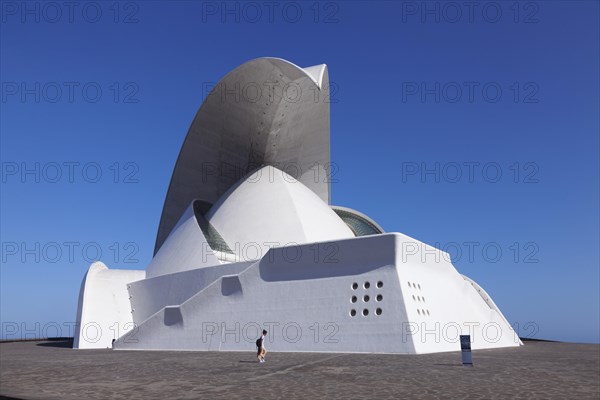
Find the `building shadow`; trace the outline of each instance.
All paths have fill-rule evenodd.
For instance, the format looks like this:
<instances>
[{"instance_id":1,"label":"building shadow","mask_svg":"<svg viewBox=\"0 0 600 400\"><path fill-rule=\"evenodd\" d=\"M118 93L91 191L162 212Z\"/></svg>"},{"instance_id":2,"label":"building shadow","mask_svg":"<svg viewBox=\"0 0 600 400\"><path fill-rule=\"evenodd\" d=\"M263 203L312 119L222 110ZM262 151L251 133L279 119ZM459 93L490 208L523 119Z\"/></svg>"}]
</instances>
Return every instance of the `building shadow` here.
<instances>
[{"instance_id":1,"label":"building shadow","mask_svg":"<svg viewBox=\"0 0 600 400\"><path fill-rule=\"evenodd\" d=\"M49 339L46 341L35 344L38 346L47 347L68 348L73 348L73 339L59 338L55 338L57 339Z\"/></svg>"}]
</instances>

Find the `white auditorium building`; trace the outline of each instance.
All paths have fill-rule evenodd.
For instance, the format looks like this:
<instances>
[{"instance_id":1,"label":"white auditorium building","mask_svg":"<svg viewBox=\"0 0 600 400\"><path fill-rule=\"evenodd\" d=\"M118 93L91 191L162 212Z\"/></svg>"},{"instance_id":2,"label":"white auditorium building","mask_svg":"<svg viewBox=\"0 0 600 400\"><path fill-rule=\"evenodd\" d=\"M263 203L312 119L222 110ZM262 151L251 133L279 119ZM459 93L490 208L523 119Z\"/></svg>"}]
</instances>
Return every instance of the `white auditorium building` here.
<instances>
[{"instance_id":1,"label":"white auditorium building","mask_svg":"<svg viewBox=\"0 0 600 400\"><path fill-rule=\"evenodd\" d=\"M269 331L266 344L271 352L428 353L460 350L459 335L471 334L473 350L523 345L489 295L479 285L456 270L444 252L400 233L387 233L371 218L351 208L330 205L329 79L326 65L302 68L279 58L261 58L245 63L226 75L206 98L193 121L178 156L164 204L153 257L146 270L114 270L99 261L90 265L79 292L75 349L106 348L137 350L255 351L255 341L263 328Z\"/></svg>"}]
</instances>

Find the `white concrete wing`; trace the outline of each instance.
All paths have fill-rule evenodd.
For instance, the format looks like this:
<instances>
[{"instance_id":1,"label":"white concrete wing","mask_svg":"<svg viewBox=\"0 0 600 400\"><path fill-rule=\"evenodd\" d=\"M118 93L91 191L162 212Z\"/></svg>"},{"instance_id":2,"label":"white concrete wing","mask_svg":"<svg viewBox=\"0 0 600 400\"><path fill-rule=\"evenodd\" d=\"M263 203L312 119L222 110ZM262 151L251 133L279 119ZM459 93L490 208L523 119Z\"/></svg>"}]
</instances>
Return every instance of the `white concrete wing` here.
<instances>
[{"instance_id":1,"label":"white concrete wing","mask_svg":"<svg viewBox=\"0 0 600 400\"><path fill-rule=\"evenodd\" d=\"M328 204L330 198L329 175L330 150L329 139L329 85L327 67L323 65L303 69L287 61L276 58L259 58L243 64L224 77L214 88L204 101L192 123L175 166L163 208L155 248L156 253L192 200L198 198L213 203L244 175L265 164L276 166L301 181Z\"/></svg>"}]
</instances>

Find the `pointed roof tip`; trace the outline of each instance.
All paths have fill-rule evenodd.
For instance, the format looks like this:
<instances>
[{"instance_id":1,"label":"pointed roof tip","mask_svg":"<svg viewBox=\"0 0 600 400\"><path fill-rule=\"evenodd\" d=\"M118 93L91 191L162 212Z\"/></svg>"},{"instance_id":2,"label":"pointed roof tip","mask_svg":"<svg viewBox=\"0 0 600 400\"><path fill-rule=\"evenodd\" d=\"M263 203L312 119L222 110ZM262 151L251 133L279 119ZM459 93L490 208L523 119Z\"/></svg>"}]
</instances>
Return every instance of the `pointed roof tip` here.
<instances>
[{"instance_id":1,"label":"pointed roof tip","mask_svg":"<svg viewBox=\"0 0 600 400\"><path fill-rule=\"evenodd\" d=\"M324 84L329 82L324 82L324 78L326 74L327 68L327 64L321 64L307 67L303 68L292 62L280 57L262 56L264 57L259 57L247 62L248 63L258 60L262 59L271 61L276 62L283 62L303 71L306 75L310 77L313 82L322 90Z\"/></svg>"},{"instance_id":2,"label":"pointed roof tip","mask_svg":"<svg viewBox=\"0 0 600 400\"><path fill-rule=\"evenodd\" d=\"M297 178L294 177L287 172L282 169L270 164L266 164L247 175L244 181L256 182L256 180L260 180L264 173L265 173L270 184L276 179L285 181L285 183L300 183Z\"/></svg>"},{"instance_id":3,"label":"pointed roof tip","mask_svg":"<svg viewBox=\"0 0 600 400\"><path fill-rule=\"evenodd\" d=\"M268 183L272 183L282 181L286 184L300 183L298 180L284 170L280 169L273 165L269 164L265 164L248 173L228 190L224 196L224 197L229 193L233 193L238 187L249 184L255 184L261 181Z\"/></svg>"},{"instance_id":4,"label":"pointed roof tip","mask_svg":"<svg viewBox=\"0 0 600 400\"><path fill-rule=\"evenodd\" d=\"M88 269L88 272L96 272L110 269L101 261L94 261L90 266Z\"/></svg>"},{"instance_id":5,"label":"pointed roof tip","mask_svg":"<svg viewBox=\"0 0 600 400\"><path fill-rule=\"evenodd\" d=\"M328 66L325 64L318 65L304 68L303 69L307 75L311 78L320 89L323 87L324 82L323 79Z\"/></svg>"}]
</instances>

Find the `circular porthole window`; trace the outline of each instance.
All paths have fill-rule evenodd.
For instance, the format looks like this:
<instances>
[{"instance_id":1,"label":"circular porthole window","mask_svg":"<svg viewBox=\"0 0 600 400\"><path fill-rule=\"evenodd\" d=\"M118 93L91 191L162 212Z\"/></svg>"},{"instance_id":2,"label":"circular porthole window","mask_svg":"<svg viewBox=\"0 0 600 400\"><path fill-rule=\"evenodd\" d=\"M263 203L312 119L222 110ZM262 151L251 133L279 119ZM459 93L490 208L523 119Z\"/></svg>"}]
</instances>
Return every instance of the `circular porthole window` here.
<instances>
[{"instance_id":1,"label":"circular porthole window","mask_svg":"<svg viewBox=\"0 0 600 400\"><path fill-rule=\"evenodd\" d=\"M357 310L353 309L350 311L350 316L354 317L356 315L356 311Z\"/></svg>"},{"instance_id":2,"label":"circular porthole window","mask_svg":"<svg viewBox=\"0 0 600 400\"><path fill-rule=\"evenodd\" d=\"M418 284L418 289L421 290L421 286L422 285Z\"/></svg>"},{"instance_id":3,"label":"circular porthole window","mask_svg":"<svg viewBox=\"0 0 600 400\"><path fill-rule=\"evenodd\" d=\"M376 301L380 302L381 300L382 302L383 297L380 293L378 296L377 294Z\"/></svg>"},{"instance_id":4,"label":"circular porthole window","mask_svg":"<svg viewBox=\"0 0 600 400\"><path fill-rule=\"evenodd\" d=\"M355 290L358 288L358 284L356 282L352 284L352 289Z\"/></svg>"},{"instance_id":5,"label":"circular porthole window","mask_svg":"<svg viewBox=\"0 0 600 400\"><path fill-rule=\"evenodd\" d=\"M370 288L370 284L368 281L364 283L364 287L365 289L369 289Z\"/></svg>"},{"instance_id":6,"label":"circular porthole window","mask_svg":"<svg viewBox=\"0 0 600 400\"><path fill-rule=\"evenodd\" d=\"M382 314L382 310L381 308L377 308L375 313L377 314L375 315L380 315Z\"/></svg>"},{"instance_id":7,"label":"circular porthole window","mask_svg":"<svg viewBox=\"0 0 600 400\"><path fill-rule=\"evenodd\" d=\"M368 302L370 299L371 298L367 295L366 294L363 298L364 303L365 302Z\"/></svg>"},{"instance_id":8,"label":"circular porthole window","mask_svg":"<svg viewBox=\"0 0 600 400\"><path fill-rule=\"evenodd\" d=\"M420 316L421 313L419 309L417 309L417 312Z\"/></svg>"},{"instance_id":9,"label":"circular porthole window","mask_svg":"<svg viewBox=\"0 0 600 400\"><path fill-rule=\"evenodd\" d=\"M368 309L363 309L362 314L363 316L367 316L369 313Z\"/></svg>"},{"instance_id":10,"label":"circular porthole window","mask_svg":"<svg viewBox=\"0 0 600 400\"><path fill-rule=\"evenodd\" d=\"M381 288L383 287L383 283L384 282L380 281L378 282L377 283L377 288Z\"/></svg>"},{"instance_id":11,"label":"circular porthole window","mask_svg":"<svg viewBox=\"0 0 600 400\"><path fill-rule=\"evenodd\" d=\"M352 303L356 303L357 302L357 298L356 296L352 296L351 301Z\"/></svg>"}]
</instances>

